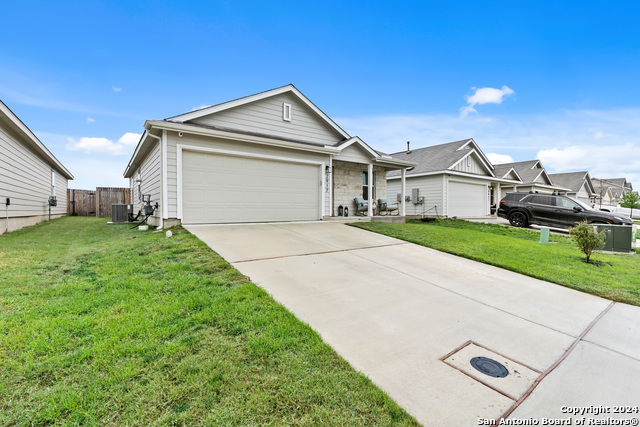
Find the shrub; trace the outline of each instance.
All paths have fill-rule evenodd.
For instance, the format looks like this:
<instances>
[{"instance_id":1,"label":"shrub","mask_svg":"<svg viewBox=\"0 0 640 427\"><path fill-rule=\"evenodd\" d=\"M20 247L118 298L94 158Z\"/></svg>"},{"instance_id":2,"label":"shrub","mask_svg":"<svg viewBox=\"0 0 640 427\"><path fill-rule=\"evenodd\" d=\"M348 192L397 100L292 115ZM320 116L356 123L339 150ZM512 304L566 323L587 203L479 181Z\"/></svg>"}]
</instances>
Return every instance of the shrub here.
<instances>
[{"instance_id":1,"label":"shrub","mask_svg":"<svg viewBox=\"0 0 640 427\"><path fill-rule=\"evenodd\" d=\"M604 230L596 232L593 226L588 224L586 220L579 222L577 226L569 229L569 233L570 235L576 243L578 247L586 256L586 262L590 264L590 257L593 251L604 247L605 239Z\"/></svg>"}]
</instances>

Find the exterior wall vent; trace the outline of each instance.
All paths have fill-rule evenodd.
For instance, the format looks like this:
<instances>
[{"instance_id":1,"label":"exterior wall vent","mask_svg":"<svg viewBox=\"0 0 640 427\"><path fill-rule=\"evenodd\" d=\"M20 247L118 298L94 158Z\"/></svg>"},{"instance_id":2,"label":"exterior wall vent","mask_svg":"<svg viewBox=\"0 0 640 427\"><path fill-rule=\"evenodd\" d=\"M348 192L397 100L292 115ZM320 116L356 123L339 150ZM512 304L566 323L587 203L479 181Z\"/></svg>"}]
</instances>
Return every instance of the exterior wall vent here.
<instances>
[{"instance_id":1,"label":"exterior wall vent","mask_svg":"<svg viewBox=\"0 0 640 427\"><path fill-rule=\"evenodd\" d=\"M292 116L292 108L291 104L285 103L283 103L283 120L285 121L289 121L290 123Z\"/></svg>"}]
</instances>

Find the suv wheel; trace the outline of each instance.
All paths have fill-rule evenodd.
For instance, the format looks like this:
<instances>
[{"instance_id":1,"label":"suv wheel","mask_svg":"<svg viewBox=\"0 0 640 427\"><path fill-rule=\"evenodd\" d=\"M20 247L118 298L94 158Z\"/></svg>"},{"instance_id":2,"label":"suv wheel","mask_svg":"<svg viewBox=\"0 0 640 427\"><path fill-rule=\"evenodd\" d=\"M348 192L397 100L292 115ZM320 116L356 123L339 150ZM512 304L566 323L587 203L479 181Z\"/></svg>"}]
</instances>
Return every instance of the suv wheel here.
<instances>
[{"instance_id":1,"label":"suv wheel","mask_svg":"<svg viewBox=\"0 0 640 427\"><path fill-rule=\"evenodd\" d=\"M517 227L523 227L527 226L527 215L522 212L513 212L509 217L509 221L512 226Z\"/></svg>"}]
</instances>

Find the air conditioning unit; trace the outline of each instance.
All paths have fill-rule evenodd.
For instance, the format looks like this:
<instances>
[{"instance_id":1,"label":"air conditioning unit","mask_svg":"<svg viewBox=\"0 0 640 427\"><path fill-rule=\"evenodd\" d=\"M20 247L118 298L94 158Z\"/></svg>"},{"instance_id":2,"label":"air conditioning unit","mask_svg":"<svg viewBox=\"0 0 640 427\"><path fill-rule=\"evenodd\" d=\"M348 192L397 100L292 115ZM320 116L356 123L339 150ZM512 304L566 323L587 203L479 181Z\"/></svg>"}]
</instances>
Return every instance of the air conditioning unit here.
<instances>
[{"instance_id":1,"label":"air conditioning unit","mask_svg":"<svg viewBox=\"0 0 640 427\"><path fill-rule=\"evenodd\" d=\"M133 214L133 204L112 204L112 223L119 223L128 222L129 214Z\"/></svg>"}]
</instances>

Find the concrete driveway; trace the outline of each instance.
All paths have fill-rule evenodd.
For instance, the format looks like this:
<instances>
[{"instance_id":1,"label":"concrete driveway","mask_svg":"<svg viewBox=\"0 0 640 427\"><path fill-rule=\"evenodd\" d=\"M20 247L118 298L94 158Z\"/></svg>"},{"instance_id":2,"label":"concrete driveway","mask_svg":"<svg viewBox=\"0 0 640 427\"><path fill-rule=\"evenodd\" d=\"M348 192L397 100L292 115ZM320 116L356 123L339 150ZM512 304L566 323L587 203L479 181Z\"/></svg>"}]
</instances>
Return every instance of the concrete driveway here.
<instances>
[{"instance_id":1,"label":"concrete driveway","mask_svg":"<svg viewBox=\"0 0 640 427\"><path fill-rule=\"evenodd\" d=\"M317 222L280 224L189 226L185 227L310 326L357 370L362 372L426 426L462 426L483 425L483 419L500 419L501 415L516 420L532 417L542 425L543 419L572 419L572 426L582 418L639 418L640 413L613 413L614 406L627 405L636 409L640 403L640 308L613 302L521 275L338 223ZM471 367L470 360L480 356L499 362L510 372L505 378L493 378ZM495 366L484 359L475 359L486 368ZM597 407L608 407L611 413L597 414ZM573 416L569 411L582 409L584 414Z\"/></svg>"}]
</instances>

